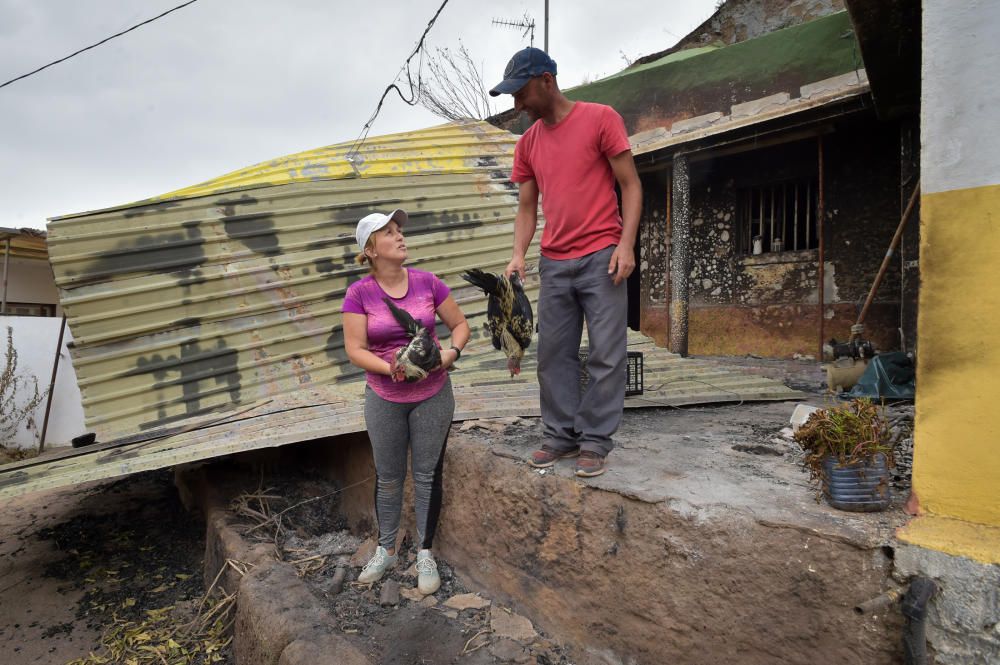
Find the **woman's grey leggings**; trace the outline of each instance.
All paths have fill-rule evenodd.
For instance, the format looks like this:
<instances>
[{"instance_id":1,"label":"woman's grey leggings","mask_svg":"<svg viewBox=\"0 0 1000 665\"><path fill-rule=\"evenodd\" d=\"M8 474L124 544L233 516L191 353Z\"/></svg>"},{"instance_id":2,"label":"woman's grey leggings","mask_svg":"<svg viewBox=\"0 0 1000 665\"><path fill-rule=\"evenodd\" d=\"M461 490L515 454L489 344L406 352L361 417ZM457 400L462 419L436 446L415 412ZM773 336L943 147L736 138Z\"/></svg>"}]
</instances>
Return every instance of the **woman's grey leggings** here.
<instances>
[{"instance_id":1,"label":"woman's grey leggings","mask_svg":"<svg viewBox=\"0 0 1000 665\"><path fill-rule=\"evenodd\" d=\"M421 549L431 549L442 501L442 472L445 447L455 408L455 403L450 378L437 394L421 402L411 403L398 403L384 400L368 387L365 392L365 419L372 446L377 475L375 499L376 513L379 526L379 544L387 549L394 549L401 516L404 481L407 469L407 451L412 448L412 457L417 533Z\"/></svg>"}]
</instances>

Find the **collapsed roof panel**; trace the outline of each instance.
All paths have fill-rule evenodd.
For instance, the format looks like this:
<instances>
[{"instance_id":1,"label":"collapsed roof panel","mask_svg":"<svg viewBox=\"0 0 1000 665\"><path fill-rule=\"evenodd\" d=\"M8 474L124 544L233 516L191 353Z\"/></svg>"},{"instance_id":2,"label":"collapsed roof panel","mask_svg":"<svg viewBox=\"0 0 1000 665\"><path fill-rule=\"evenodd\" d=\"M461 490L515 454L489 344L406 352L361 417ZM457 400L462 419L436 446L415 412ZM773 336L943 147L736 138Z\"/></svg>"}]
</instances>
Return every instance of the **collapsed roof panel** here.
<instances>
[{"instance_id":1,"label":"collapsed roof panel","mask_svg":"<svg viewBox=\"0 0 1000 665\"><path fill-rule=\"evenodd\" d=\"M275 160L148 201L54 220L49 227L49 249L61 300L74 336L73 358L83 398L87 426L104 441L157 429L223 408L306 387L360 378L347 361L340 329L340 305L347 286L368 271L355 263L355 221L372 210L402 207L411 214L407 230L413 266L437 273L452 287L466 286L458 274L470 267L500 268L508 256L517 198L509 177L515 136L480 122L467 122L370 140L349 163L347 143Z\"/></svg>"}]
</instances>

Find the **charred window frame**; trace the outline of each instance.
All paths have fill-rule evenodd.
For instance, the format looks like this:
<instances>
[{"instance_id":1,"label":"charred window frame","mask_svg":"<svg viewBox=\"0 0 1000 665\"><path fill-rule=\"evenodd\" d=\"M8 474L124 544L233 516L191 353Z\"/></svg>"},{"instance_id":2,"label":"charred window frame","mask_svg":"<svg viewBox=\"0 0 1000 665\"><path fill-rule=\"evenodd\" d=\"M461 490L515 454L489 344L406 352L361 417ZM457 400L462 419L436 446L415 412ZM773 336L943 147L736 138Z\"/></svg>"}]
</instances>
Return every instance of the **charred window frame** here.
<instances>
[{"instance_id":1,"label":"charred window frame","mask_svg":"<svg viewBox=\"0 0 1000 665\"><path fill-rule=\"evenodd\" d=\"M744 187L737 190L738 230L736 237L738 255L754 255L815 249L820 245L817 235L817 180L813 178L800 178Z\"/></svg>"}]
</instances>

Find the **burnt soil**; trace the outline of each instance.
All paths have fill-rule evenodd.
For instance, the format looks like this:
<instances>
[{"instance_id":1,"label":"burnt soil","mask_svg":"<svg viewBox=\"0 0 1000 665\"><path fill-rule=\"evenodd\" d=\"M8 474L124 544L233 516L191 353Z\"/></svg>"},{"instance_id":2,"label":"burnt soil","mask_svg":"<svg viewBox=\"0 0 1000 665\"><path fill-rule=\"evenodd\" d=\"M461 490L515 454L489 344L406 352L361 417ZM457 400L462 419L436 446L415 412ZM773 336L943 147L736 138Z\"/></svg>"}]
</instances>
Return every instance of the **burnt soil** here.
<instances>
[{"instance_id":1,"label":"burnt soil","mask_svg":"<svg viewBox=\"0 0 1000 665\"><path fill-rule=\"evenodd\" d=\"M117 620L142 620L147 610L190 604L204 595L203 566L205 524L199 515L187 512L179 501L169 469L139 474L119 480L14 499L8 507L0 537L0 552L8 555L2 576L2 603L0 607L0 663L64 663L98 651L100 634Z\"/></svg>"}]
</instances>

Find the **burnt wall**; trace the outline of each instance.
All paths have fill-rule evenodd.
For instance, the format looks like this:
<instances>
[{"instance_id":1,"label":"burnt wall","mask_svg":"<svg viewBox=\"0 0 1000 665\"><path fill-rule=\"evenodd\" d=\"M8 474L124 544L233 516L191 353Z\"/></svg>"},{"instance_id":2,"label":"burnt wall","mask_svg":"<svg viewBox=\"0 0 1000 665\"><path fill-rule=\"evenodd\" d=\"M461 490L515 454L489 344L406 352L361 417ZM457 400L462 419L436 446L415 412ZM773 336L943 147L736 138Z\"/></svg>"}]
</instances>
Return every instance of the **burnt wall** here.
<instances>
[{"instance_id":1,"label":"burnt wall","mask_svg":"<svg viewBox=\"0 0 1000 665\"><path fill-rule=\"evenodd\" d=\"M901 270L901 312L900 317L902 334L901 349L916 355L918 299L920 283L919 260L920 230L919 216L920 212L920 199L918 194L913 210L901 237L898 257ZM900 134L900 181L902 185L900 193L900 218L904 212L911 196L918 183L920 170L920 155L919 118L909 117L901 121Z\"/></svg>"},{"instance_id":2,"label":"burnt wall","mask_svg":"<svg viewBox=\"0 0 1000 665\"><path fill-rule=\"evenodd\" d=\"M783 183L807 183L811 210L817 209L818 139L813 138L741 153L691 162L692 266L689 276L691 354L756 353L780 356L817 352L819 344L818 279L818 240L806 246L800 237L798 250L772 251L770 238L762 238L764 252L753 256L751 233L744 217L748 192L764 190L784 201ZM845 338L864 301L899 220L899 127L867 116L837 124L823 139L825 221L824 226L824 337ZM661 176L643 175L648 195L640 235L644 262L643 295L647 333L659 340L662 318L656 314L661 308L667 249L666 226L667 200L665 168ZM886 273L867 321L867 333L883 351L899 346L900 269L896 260ZM726 319L744 322L733 326L723 325Z\"/></svg>"},{"instance_id":3,"label":"burnt wall","mask_svg":"<svg viewBox=\"0 0 1000 665\"><path fill-rule=\"evenodd\" d=\"M729 305L757 307L785 304L817 303L818 250L810 249L748 255L740 245L740 234L750 232L742 228L740 199L748 189L766 190L770 196L772 185L780 191L781 182L815 180L817 171L817 148L814 140L807 140L700 162L692 169L692 232L693 266L690 285L691 307ZM769 208L764 214L769 217Z\"/></svg>"},{"instance_id":4,"label":"burnt wall","mask_svg":"<svg viewBox=\"0 0 1000 665\"><path fill-rule=\"evenodd\" d=\"M899 221L899 179L900 169L899 146L899 127L893 123L869 123L855 122L838 127L837 133L824 142L826 170L827 214L826 259L836 267L834 302L853 303L860 309L874 280ZM877 293L875 302L898 304L900 299L900 273L898 261L892 261Z\"/></svg>"}]
</instances>

